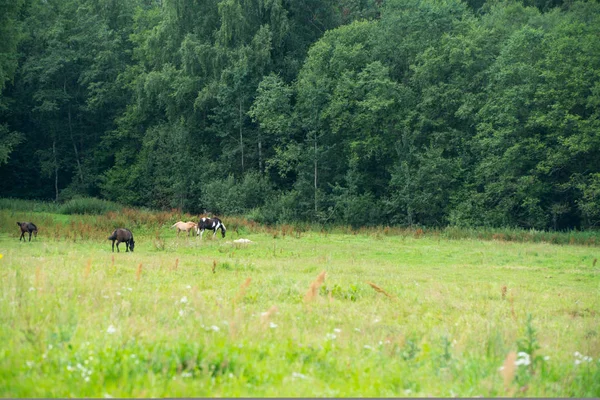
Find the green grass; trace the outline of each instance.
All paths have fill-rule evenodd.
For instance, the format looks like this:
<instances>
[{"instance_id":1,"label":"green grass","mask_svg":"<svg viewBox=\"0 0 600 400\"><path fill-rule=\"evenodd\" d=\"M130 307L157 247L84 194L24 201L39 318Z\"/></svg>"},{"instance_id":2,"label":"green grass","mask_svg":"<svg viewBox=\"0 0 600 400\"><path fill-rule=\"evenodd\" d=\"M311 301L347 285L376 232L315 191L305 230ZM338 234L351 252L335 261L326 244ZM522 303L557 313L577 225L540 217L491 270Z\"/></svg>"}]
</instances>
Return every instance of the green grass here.
<instances>
[{"instance_id":1,"label":"green grass","mask_svg":"<svg viewBox=\"0 0 600 400\"><path fill-rule=\"evenodd\" d=\"M265 227L236 218L222 218L228 227L227 238L177 238L171 224L190 215L128 211L100 215L64 215L0 209L0 395L4 397L117 397L356 396L411 397L437 396L600 397L600 264L596 264L600 249L594 245L562 245L501 236L491 241L482 231L465 234L448 230L424 232L384 229L310 231L305 227ZM136 239L135 253L111 253L111 242L105 239L116 226L131 227ZM531 351L533 363L518 367L506 387L500 369L510 351ZM22 243L14 220L33 220L41 230L37 241ZM303 301L310 284L323 269L328 274L314 301ZM242 236L255 242L249 245L236 245L230 242ZM376 292L367 282L375 283L392 297ZM261 315L273 306L279 310L266 318ZM248 277L252 279L245 291L240 288Z\"/></svg>"}]
</instances>

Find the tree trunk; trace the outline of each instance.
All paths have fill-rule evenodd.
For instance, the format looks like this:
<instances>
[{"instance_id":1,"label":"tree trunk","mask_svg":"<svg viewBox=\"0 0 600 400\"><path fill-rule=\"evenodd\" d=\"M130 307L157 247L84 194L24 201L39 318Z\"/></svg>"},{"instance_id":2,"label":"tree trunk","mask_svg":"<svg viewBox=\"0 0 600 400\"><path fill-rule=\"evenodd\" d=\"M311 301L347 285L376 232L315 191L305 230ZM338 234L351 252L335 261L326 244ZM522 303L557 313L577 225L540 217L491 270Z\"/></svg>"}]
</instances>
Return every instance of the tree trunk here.
<instances>
[{"instance_id":1,"label":"tree trunk","mask_svg":"<svg viewBox=\"0 0 600 400\"><path fill-rule=\"evenodd\" d=\"M58 202L59 197L58 184L58 164L56 152L56 139L54 139L53 142L53 152L54 162L55 182L54 181L55 189L55 202Z\"/></svg>"},{"instance_id":2,"label":"tree trunk","mask_svg":"<svg viewBox=\"0 0 600 400\"><path fill-rule=\"evenodd\" d=\"M68 109L68 123L70 136L74 150L75 154L76 162L78 167L79 177L82 185L84 181L82 167L81 165L77 147L74 139L72 127L71 107L69 104Z\"/></svg>"},{"instance_id":3,"label":"tree trunk","mask_svg":"<svg viewBox=\"0 0 600 400\"><path fill-rule=\"evenodd\" d=\"M258 148L259 168L259 172L262 176L263 172L263 168L262 151L262 139L260 129L259 127L258 132Z\"/></svg>"},{"instance_id":4,"label":"tree trunk","mask_svg":"<svg viewBox=\"0 0 600 400\"><path fill-rule=\"evenodd\" d=\"M241 161L242 175L244 172L244 148L243 143L242 122L242 101L240 97L239 106L239 134L240 138L241 154Z\"/></svg>"},{"instance_id":5,"label":"tree trunk","mask_svg":"<svg viewBox=\"0 0 600 400\"><path fill-rule=\"evenodd\" d=\"M315 131L314 142L314 200L315 214L316 214L318 210L317 193L318 171L317 149L317 134Z\"/></svg>"}]
</instances>

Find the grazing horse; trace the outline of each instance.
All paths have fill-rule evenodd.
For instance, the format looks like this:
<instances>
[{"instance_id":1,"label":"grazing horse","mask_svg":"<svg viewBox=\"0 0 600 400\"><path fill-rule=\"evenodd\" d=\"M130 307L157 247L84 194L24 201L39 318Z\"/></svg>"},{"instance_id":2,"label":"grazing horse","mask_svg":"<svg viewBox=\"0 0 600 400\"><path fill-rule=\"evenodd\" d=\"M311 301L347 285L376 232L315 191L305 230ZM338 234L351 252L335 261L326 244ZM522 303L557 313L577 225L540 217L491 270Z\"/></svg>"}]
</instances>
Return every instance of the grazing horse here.
<instances>
[{"instance_id":1,"label":"grazing horse","mask_svg":"<svg viewBox=\"0 0 600 400\"><path fill-rule=\"evenodd\" d=\"M122 228L118 228L113 232L111 236L108 237L108 240L112 240L112 252L114 252L115 242L117 240L117 250L119 253L119 245L122 241L126 243L126 251L127 253L130 249L133 253L135 244L132 232L130 230Z\"/></svg>"},{"instance_id":2,"label":"grazing horse","mask_svg":"<svg viewBox=\"0 0 600 400\"><path fill-rule=\"evenodd\" d=\"M33 232L36 239L37 237L38 229L35 224L34 224L30 222L17 222L17 225L20 227L21 231L20 242L22 238L25 242L25 238L24 236L27 231L29 234L29 241L31 241L31 237Z\"/></svg>"},{"instance_id":3,"label":"grazing horse","mask_svg":"<svg viewBox=\"0 0 600 400\"><path fill-rule=\"evenodd\" d=\"M221 229L222 236L224 239L226 232L226 228L222 222L219 218L208 218L204 217L199 220L199 222L197 227L197 231L201 238L203 234L205 229L213 230L213 237L215 237L217 230Z\"/></svg>"},{"instance_id":4,"label":"grazing horse","mask_svg":"<svg viewBox=\"0 0 600 400\"><path fill-rule=\"evenodd\" d=\"M195 229L193 228L197 228L197 224L191 221L185 222L180 221L176 223L170 228L172 228L176 227L177 229L177 236L179 236L180 231L188 232L188 237Z\"/></svg>"}]
</instances>

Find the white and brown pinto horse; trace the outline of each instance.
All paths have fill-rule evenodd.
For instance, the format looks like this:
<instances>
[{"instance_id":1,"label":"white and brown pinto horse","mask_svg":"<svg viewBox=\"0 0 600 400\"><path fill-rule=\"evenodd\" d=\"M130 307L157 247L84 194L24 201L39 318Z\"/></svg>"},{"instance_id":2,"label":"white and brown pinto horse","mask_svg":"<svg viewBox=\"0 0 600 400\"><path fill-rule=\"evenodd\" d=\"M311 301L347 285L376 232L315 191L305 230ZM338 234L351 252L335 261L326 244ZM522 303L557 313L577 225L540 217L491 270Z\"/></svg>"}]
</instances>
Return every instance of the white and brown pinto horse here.
<instances>
[{"instance_id":1,"label":"white and brown pinto horse","mask_svg":"<svg viewBox=\"0 0 600 400\"><path fill-rule=\"evenodd\" d=\"M226 234L226 227L219 218L208 218L204 217L199 220L197 227L197 232L201 239L205 229L213 230L213 237L215 237L217 230L221 229L222 237L224 238Z\"/></svg>"},{"instance_id":2,"label":"white and brown pinto horse","mask_svg":"<svg viewBox=\"0 0 600 400\"><path fill-rule=\"evenodd\" d=\"M197 224L191 221L185 222L180 221L176 223L170 228L172 228L176 227L177 229L177 237L181 231L188 232L188 237L192 231L193 232L197 226Z\"/></svg>"}]
</instances>

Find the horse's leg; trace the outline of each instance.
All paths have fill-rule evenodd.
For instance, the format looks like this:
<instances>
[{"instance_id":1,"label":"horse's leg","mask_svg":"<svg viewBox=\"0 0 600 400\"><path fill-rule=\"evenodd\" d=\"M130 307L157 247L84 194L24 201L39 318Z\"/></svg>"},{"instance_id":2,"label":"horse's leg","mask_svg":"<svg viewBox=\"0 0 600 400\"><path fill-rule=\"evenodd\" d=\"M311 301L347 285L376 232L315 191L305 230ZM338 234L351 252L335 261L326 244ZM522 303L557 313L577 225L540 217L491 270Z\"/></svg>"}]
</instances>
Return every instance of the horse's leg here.
<instances>
[{"instance_id":1,"label":"horse's leg","mask_svg":"<svg viewBox=\"0 0 600 400\"><path fill-rule=\"evenodd\" d=\"M29 242L31 242L31 239L32 233L33 232L29 231Z\"/></svg>"},{"instance_id":2,"label":"horse's leg","mask_svg":"<svg viewBox=\"0 0 600 400\"><path fill-rule=\"evenodd\" d=\"M115 242L115 240L112 240L112 252L114 252Z\"/></svg>"},{"instance_id":3,"label":"horse's leg","mask_svg":"<svg viewBox=\"0 0 600 400\"><path fill-rule=\"evenodd\" d=\"M120 252L119 247L120 241L117 241L116 248L117 246L117 251Z\"/></svg>"},{"instance_id":4,"label":"horse's leg","mask_svg":"<svg viewBox=\"0 0 600 400\"><path fill-rule=\"evenodd\" d=\"M200 238L202 239L204 231L204 227L200 232Z\"/></svg>"},{"instance_id":5,"label":"horse's leg","mask_svg":"<svg viewBox=\"0 0 600 400\"><path fill-rule=\"evenodd\" d=\"M24 233L26 232L22 231L20 238L20 242L22 238L24 240L25 240L24 237Z\"/></svg>"},{"instance_id":6,"label":"horse's leg","mask_svg":"<svg viewBox=\"0 0 600 400\"><path fill-rule=\"evenodd\" d=\"M125 241L126 248L126 252L129 252L129 245L130 241L128 240Z\"/></svg>"}]
</instances>

